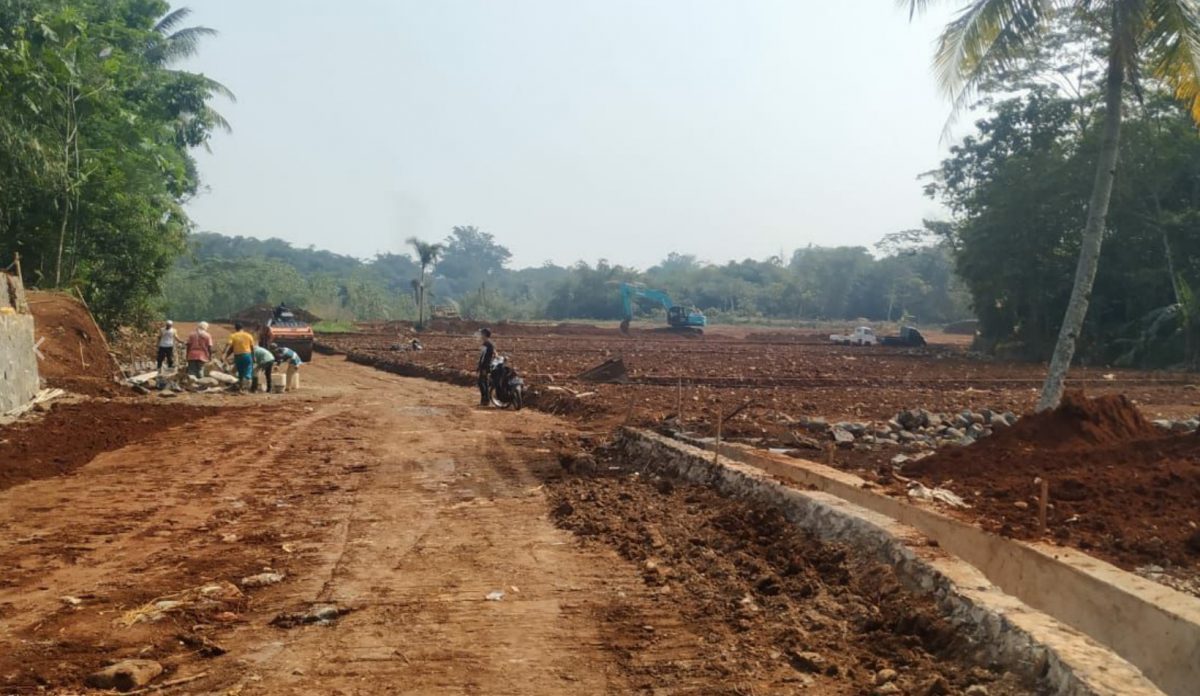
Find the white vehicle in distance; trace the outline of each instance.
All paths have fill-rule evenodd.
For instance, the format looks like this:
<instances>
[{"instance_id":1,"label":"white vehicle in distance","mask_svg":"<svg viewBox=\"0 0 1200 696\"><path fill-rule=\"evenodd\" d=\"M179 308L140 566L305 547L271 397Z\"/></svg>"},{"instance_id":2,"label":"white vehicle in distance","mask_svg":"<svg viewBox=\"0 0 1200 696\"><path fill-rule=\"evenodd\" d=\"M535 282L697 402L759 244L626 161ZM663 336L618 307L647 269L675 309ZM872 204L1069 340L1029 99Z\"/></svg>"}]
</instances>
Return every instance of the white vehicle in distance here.
<instances>
[{"instance_id":1,"label":"white vehicle in distance","mask_svg":"<svg viewBox=\"0 0 1200 696\"><path fill-rule=\"evenodd\" d=\"M841 345L856 345L860 346L875 345L878 343L877 338L872 328L865 326L859 326L852 333L845 335L836 334L830 335L830 342Z\"/></svg>"}]
</instances>

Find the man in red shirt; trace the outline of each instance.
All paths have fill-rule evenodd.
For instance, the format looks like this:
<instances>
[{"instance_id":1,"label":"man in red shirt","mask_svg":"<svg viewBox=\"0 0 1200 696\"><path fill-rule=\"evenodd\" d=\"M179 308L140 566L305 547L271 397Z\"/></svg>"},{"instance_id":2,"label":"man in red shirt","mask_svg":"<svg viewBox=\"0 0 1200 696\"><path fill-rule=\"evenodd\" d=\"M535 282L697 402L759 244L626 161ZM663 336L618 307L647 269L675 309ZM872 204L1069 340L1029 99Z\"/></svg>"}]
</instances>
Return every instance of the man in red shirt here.
<instances>
[{"instance_id":1,"label":"man in red shirt","mask_svg":"<svg viewBox=\"0 0 1200 696\"><path fill-rule=\"evenodd\" d=\"M188 364L188 374L197 379L203 378L203 366L212 360L212 353L213 339L207 330L208 322L200 322L195 331L188 336L186 344L186 357Z\"/></svg>"}]
</instances>

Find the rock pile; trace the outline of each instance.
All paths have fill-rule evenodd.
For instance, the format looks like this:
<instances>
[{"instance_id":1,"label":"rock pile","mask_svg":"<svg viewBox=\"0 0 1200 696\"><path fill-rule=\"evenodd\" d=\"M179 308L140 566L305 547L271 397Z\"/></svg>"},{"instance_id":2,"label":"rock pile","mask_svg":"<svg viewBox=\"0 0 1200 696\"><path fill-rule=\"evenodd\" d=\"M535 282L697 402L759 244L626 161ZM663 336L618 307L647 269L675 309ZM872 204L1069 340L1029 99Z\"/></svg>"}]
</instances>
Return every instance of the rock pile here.
<instances>
[{"instance_id":1,"label":"rock pile","mask_svg":"<svg viewBox=\"0 0 1200 696\"><path fill-rule=\"evenodd\" d=\"M1013 413L984 409L977 411L965 410L959 413L936 413L923 409L907 409L885 422L855 422L847 421L830 423L825 418L805 417L796 422L808 435L795 434L799 444L816 449L822 448L821 439L834 442L838 447L866 449L894 446L907 451L929 451L945 445L966 446L991 435L996 431L1014 425L1019 418Z\"/></svg>"},{"instance_id":2,"label":"rock pile","mask_svg":"<svg viewBox=\"0 0 1200 696\"><path fill-rule=\"evenodd\" d=\"M1200 418L1193 417L1188 419L1180 419L1176 420L1168 419L1159 419L1151 421L1152 425L1161 430L1172 433L1184 433L1193 432L1200 428Z\"/></svg>"}]
</instances>

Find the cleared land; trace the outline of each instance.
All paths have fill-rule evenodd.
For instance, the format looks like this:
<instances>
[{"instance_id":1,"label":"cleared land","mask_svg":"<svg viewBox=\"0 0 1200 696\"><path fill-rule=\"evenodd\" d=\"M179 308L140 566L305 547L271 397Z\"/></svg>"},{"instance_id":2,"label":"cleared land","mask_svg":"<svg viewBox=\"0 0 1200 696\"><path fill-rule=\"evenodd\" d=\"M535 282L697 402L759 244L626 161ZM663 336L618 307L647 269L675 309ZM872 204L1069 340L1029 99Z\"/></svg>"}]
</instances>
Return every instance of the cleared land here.
<instances>
[{"instance_id":1,"label":"cleared land","mask_svg":"<svg viewBox=\"0 0 1200 696\"><path fill-rule=\"evenodd\" d=\"M473 409L474 326L457 325L421 335L426 351L400 351L412 334L389 325L324 339L352 357L324 356L304 368L304 392L282 395L193 394L137 396L93 373L73 383L70 366L50 370L52 381L84 394L0 430L0 605L0 693L78 693L90 673L118 660L151 659L166 669L153 683L188 693L293 694L460 693L515 694L606 693L807 693L1030 694L1048 687L981 658L980 647L951 627L931 598L904 586L891 565L807 535L771 509L723 497L710 488L640 473L604 447L621 422L672 428L682 394L687 430L710 433L714 414L746 406L725 425L724 435L763 446L793 446L801 417L886 419L909 407L1019 409L1030 402L1038 368L975 360L959 343L922 350L832 348L811 334L738 332L688 339L648 332L629 337L594 327L501 327L499 346L534 383L533 410L523 413ZM1145 410L1191 414L1189 376L1084 370L1098 391L1134 393ZM40 324L56 361L77 359L82 319L61 311ZM573 375L618 355L629 365L631 384L589 384ZM898 450L856 446L834 453L837 466L873 470ZM1164 560L1179 569L1190 560L1186 537L1170 536ZM978 506L962 513L989 526L1004 498ZM1198 505L1180 495L1168 512L1186 526ZM881 468L878 485L901 496L894 469ZM1006 482L984 471L972 484L1003 492ZM1181 453L1178 473L1195 481L1196 458ZM929 458L930 482L945 477Z\"/></svg>"},{"instance_id":2,"label":"cleared land","mask_svg":"<svg viewBox=\"0 0 1200 696\"><path fill-rule=\"evenodd\" d=\"M1059 543L1075 546L1129 569L1148 568L1160 579L1194 593L1200 555L1200 436L1165 436L1155 431L1125 432L1110 441L1056 448L1055 434L1015 447L1016 454L983 448L957 448L958 463L920 467L899 477L890 462L898 453L923 453L922 448L880 442L824 452L829 437L801 426L807 417L881 425L908 408L953 414L966 410L1024 413L1033 407L1044 369L1041 365L1000 362L970 353L962 338L933 334L927 349L829 346L826 335L797 331L711 333L696 339L643 330L627 338L615 330L594 327L517 325L496 328L497 345L535 384L532 402L539 409L570 416L586 427L602 431L623 423L715 435L716 413L737 414L723 422L723 437L763 447L789 449L795 454L855 471L902 497L909 476L959 493L971 507L957 513L1008 536L1042 538L1037 522L1037 477L1052 481L1047 536ZM324 337L321 342L360 361L397 372L468 384L476 352L473 326L444 324L421 336L424 351L403 350L412 329L404 325L366 325L361 332ZM1094 368L1074 369L1068 384L1093 396L1123 396L1146 418L1192 419L1200 410L1200 379L1191 374ZM585 369L618 356L629 369L629 384L589 384L577 378Z\"/></svg>"},{"instance_id":3,"label":"cleared land","mask_svg":"<svg viewBox=\"0 0 1200 696\"><path fill-rule=\"evenodd\" d=\"M623 693L669 689L676 693L779 693L808 685L810 694L858 694L887 668L904 687L954 694L984 683L993 694L1024 694L1039 688L972 662L972 651L941 624L933 604L909 594L882 568L794 532L778 518L722 499L709 491L614 475L594 480L566 476L554 453L578 437L574 425L547 415L473 410L468 390L389 375L327 357L308 367L306 391L299 395L225 398L209 411L189 411L179 404L138 403L145 414L179 409L189 417L181 424L156 423L87 463L0 491L0 564L9 569L0 588L0 692L74 690L90 672L116 659L156 659L192 693L474 693L507 694ZM74 436L50 417L0 432L5 460L55 443ZM329 625L305 625L299 616L321 607L337 608ZM121 407L91 402L119 424L130 417ZM265 572L284 576L260 585L249 579ZM651 548L664 559L660 567L645 563ZM12 449L7 436L19 433L26 449ZM171 400L213 403L201 394ZM105 425L82 420L80 432Z\"/></svg>"}]
</instances>

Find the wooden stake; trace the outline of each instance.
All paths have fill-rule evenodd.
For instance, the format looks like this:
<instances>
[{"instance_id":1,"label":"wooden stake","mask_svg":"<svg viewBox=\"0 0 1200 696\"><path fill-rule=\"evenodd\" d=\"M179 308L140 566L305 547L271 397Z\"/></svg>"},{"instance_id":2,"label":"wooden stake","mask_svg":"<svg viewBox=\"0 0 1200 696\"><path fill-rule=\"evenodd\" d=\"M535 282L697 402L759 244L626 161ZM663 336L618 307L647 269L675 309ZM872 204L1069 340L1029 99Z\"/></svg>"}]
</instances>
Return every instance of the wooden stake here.
<instances>
[{"instance_id":1,"label":"wooden stake","mask_svg":"<svg viewBox=\"0 0 1200 696\"><path fill-rule=\"evenodd\" d=\"M20 252L14 252L14 263L17 277L22 280L22 273L20 259Z\"/></svg>"},{"instance_id":2,"label":"wooden stake","mask_svg":"<svg viewBox=\"0 0 1200 696\"><path fill-rule=\"evenodd\" d=\"M633 387L631 385L630 390L630 397L624 423L624 425L629 425L632 419L636 395Z\"/></svg>"},{"instance_id":3,"label":"wooden stake","mask_svg":"<svg viewBox=\"0 0 1200 696\"><path fill-rule=\"evenodd\" d=\"M677 403L677 424L681 432L684 430L683 400L682 383L682 377L680 376L678 380Z\"/></svg>"},{"instance_id":4,"label":"wooden stake","mask_svg":"<svg viewBox=\"0 0 1200 696\"><path fill-rule=\"evenodd\" d=\"M720 407L719 400L717 406L716 439L714 450L714 456L713 460L714 466L718 464L722 437L722 429L723 419Z\"/></svg>"},{"instance_id":5,"label":"wooden stake","mask_svg":"<svg viewBox=\"0 0 1200 696\"><path fill-rule=\"evenodd\" d=\"M84 355L84 348L81 340L78 344L81 363L81 367L86 370L87 364Z\"/></svg>"},{"instance_id":6,"label":"wooden stake","mask_svg":"<svg viewBox=\"0 0 1200 696\"><path fill-rule=\"evenodd\" d=\"M1047 529L1048 493L1048 480L1044 478L1039 477L1036 482L1040 484L1038 521L1039 519L1039 536L1045 536Z\"/></svg>"}]
</instances>

